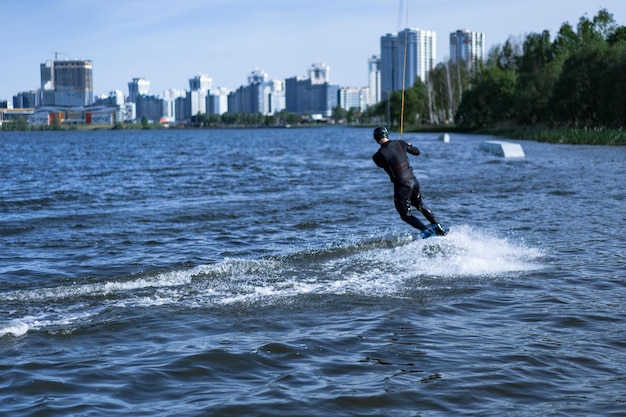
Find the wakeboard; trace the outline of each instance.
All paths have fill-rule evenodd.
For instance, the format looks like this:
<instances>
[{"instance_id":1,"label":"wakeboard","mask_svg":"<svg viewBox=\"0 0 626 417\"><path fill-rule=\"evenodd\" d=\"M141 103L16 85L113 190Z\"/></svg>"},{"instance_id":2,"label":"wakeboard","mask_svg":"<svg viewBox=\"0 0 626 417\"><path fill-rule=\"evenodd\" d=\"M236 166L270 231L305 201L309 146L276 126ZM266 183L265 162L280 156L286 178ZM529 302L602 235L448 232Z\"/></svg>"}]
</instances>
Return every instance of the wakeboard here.
<instances>
[{"instance_id":1,"label":"wakeboard","mask_svg":"<svg viewBox=\"0 0 626 417\"><path fill-rule=\"evenodd\" d=\"M442 237L446 236L450 233L450 229L448 228L444 228L442 227L445 232L443 235L439 234L435 231L436 225L432 224L428 226L428 228L423 231L422 231L421 235L422 239L426 239L434 237Z\"/></svg>"}]
</instances>

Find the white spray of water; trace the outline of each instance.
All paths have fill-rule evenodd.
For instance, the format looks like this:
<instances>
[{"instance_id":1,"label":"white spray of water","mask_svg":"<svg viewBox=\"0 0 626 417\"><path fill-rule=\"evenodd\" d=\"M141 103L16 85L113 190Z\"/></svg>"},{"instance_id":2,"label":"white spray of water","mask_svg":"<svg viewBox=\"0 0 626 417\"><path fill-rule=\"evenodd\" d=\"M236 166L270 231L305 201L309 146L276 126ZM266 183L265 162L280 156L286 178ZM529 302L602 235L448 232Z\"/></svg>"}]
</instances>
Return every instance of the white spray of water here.
<instances>
[{"instance_id":1,"label":"white spray of water","mask_svg":"<svg viewBox=\"0 0 626 417\"><path fill-rule=\"evenodd\" d=\"M410 279L430 278L461 279L471 277L496 277L512 273L526 272L543 268L541 250L465 226L459 226L449 236L420 240L408 240L395 247L352 246L346 253L309 254L294 262L293 258L258 260L228 258L217 264L199 266L189 269L142 275L103 282L8 292L0 295L0 302L24 303L30 306L30 312L14 311L12 319L0 324L0 337L6 335L21 336L32 330L68 326L95 320L103 309L146 308L156 306L179 305L186 308L205 308L209 306L224 306L237 303L269 303L310 294L348 294L374 296L401 296L399 289ZM41 305L40 313L32 313L32 304ZM58 304L59 308L50 311L49 304ZM93 303L85 303L85 298L95 298Z\"/></svg>"}]
</instances>

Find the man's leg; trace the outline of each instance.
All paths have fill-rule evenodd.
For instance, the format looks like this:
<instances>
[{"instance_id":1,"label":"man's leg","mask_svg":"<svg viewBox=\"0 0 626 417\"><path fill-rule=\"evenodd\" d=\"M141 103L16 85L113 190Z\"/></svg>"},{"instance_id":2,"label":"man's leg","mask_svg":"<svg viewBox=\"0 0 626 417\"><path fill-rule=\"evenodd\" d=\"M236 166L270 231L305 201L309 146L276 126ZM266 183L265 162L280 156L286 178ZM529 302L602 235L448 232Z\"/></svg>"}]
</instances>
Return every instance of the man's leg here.
<instances>
[{"instance_id":1,"label":"man's leg","mask_svg":"<svg viewBox=\"0 0 626 417\"><path fill-rule=\"evenodd\" d=\"M396 209L400 215L401 219L421 231L423 231L427 228L419 219L412 215L411 210L411 196L413 192L413 187L410 185L403 185L401 186L396 186L394 192L394 201Z\"/></svg>"},{"instance_id":2,"label":"man's leg","mask_svg":"<svg viewBox=\"0 0 626 417\"><path fill-rule=\"evenodd\" d=\"M433 212L425 205L423 203L421 199L421 194L418 189L418 192L414 196L412 200L412 204L416 207L417 210L421 212L424 216L430 223L431 227L436 234L442 236L447 234L447 232L439 223L436 219Z\"/></svg>"}]
</instances>

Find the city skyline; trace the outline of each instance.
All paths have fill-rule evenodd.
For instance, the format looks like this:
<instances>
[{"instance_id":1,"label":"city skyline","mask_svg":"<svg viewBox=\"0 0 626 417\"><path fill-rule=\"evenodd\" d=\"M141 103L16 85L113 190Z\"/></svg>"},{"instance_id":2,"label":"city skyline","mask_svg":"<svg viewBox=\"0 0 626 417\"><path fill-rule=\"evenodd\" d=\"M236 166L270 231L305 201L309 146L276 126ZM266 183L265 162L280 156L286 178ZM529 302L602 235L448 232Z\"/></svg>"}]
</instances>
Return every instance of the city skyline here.
<instances>
[{"instance_id":1,"label":"city skyline","mask_svg":"<svg viewBox=\"0 0 626 417\"><path fill-rule=\"evenodd\" d=\"M575 26L582 15L593 18L601 8L606 8L621 26L626 20L626 3L610 0L595 4L580 0L529 1L512 4L483 0L471 2L408 0L392 2L385 0L346 0L341 2L269 0L258 4L234 0L180 0L173 9L169 2L134 0L84 3L76 0L55 0L48 2L25 0L4 8L0 21L7 34L19 34L4 47L0 76L0 100L10 101L15 94L39 87L39 64L55 58L92 60L94 67L94 94L101 95L117 89L127 93L127 83L134 78L143 77L151 82L150 94L161 96L166 89L187 89L188 80L196 75L205 74L212 78L214 88L225 87L233 90L247 83L247 76L254 70L264 70L271 79L283 79L304 74L312 62L323 62L330 67L331 82L345 87L365 87L368 83L368 58L380 54L380 37L410 27L437 33L436 62L442 62L449 57L449 34L461 29L484 33L488 51L494 45L504 43L509 36L521 38L529 33L549 30L553 38L562 23L568 22Z\"/></svg>"}]
</instances>

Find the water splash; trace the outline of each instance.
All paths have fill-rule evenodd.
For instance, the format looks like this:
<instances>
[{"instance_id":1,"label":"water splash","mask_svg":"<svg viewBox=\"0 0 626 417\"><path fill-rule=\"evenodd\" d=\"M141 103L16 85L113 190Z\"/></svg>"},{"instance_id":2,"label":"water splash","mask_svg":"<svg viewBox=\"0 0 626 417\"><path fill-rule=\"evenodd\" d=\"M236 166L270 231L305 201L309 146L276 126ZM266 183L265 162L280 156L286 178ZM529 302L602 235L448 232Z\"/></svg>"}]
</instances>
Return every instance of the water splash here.
<instances>
[{"instance_id":1,"label":"water splash","mask_svg":"<svg viewBox=\"0 0 626 417\"><path fill-rule=\"evenodd\" d=\"M504 274L531 271L543 268L541 260L544 254L540 249L526 246L522 243L508 240L487 231L482 231L466 225L455 228L452 233L443 238L432 238L418 243L417 254L412 260L412 264L419 268L420 273L428 276L441 277L492 277Z\"/></svg>"},{"instance_id":2,"label":"water splash","mask_svg":"<svg viewBox=\"0 0 626 417\"><path fill-rule=\"evenodd\" d=\"M420 240L394 238L388 241L351 242L339 247L260 260L228 258L216 264L202 265L192 268L122 277L102 282L66 285L30 290L16 290L0 294L0 303L12 309L9 320L0 323L0 337L6 335L21 336L32 330L73 327L96 322L103 311L137 308L142 309L158 306L171 306L175 308L192 308L221 307L234 304L270 304L311 294L399 297L405 297L404 290L407 280L450 278L496 277L512 273L532 271L542 268L543 251L467 226L459 226L449 236ZM21 311L27 306L29 311Z\"/></svg>"}]
</instances>

